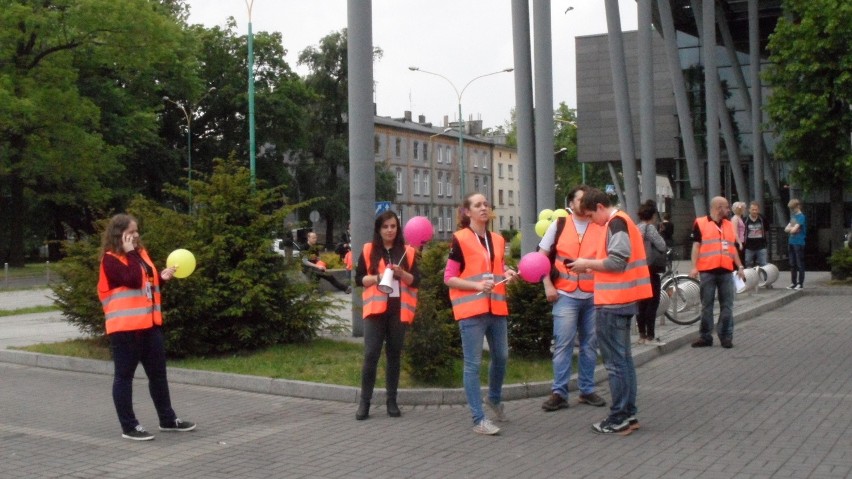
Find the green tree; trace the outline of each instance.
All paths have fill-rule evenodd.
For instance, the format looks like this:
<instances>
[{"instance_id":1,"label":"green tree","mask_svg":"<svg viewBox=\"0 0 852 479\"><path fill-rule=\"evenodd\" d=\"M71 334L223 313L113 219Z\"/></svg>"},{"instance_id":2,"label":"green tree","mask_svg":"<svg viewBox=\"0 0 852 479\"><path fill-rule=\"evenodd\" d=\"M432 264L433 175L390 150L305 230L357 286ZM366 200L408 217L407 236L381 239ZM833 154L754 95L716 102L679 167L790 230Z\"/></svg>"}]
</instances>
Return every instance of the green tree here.
<instances>
[{"instance_id":1,"label":"green tree","mask_svg":"<svg viewBox=\"0 0 852 479\"><path fill-rule=\"evenodd\" d=\"M789 162L793 167L793 179L807 190L827 189L829 193L832 250L842 248L843 216L843 193L852 178L852 146L849 141L852 130L852 11L852 3L844 0L785 0L784 5L785 15L781 16L769 41L770 63L764 78L772 88L767 107L772 125L780 137L775 152L778 159Z\"/></svg>"}]
</instances>

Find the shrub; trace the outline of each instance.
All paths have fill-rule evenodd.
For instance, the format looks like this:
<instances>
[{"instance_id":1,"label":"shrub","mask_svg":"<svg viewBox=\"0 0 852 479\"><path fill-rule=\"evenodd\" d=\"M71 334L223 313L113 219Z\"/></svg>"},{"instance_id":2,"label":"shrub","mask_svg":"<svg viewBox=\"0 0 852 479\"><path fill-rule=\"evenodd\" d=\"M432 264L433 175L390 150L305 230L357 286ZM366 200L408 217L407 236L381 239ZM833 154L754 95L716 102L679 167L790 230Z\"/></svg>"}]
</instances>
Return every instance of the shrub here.
<instances>
[{"instance_id":1,"label":"shrub","mask_svg":"<svg viewBox=\"0 0 852 479\"><path fill-rule=\"evenodd\" d=\"M507 289L509 314L508 319L508 341L512 353L525 358L546 358L551 356L552 322L551 305L547 301L541 283L529 283L520 279L509 284Z\"/></svg>"},{"instance_id":2,"label":"shrub","mask_svg":"<svg viewBox=\"0 0 852 479\"><path fill-rule=\"evenodd\" d=\"M327 269L344 269L345 267L338 254L334 252L327 252L320 253L319 259L325 263Z\"/></svg>"},{"instance_id":3,"label":"shrub","mask_svg":"<svg viewBox=\"0 0 852 479\"><path fill-rule=\"evenodd\" d=\"M521 233L518 233L511 239L510 244L510 256L513 258L521 258Z\"/></svg>"},{"instance_id":4,"label":"shrub","mask_svg":"<svg viewBox=\"0 0 852 479\"><path fill-rule=\"evenodd\" d=\"M830 256L828 260L831 270L832 279L839 280L845 280L852 277L852 248L842 248L837 250Z\"/></svg>"},{"instance_id":5,"label":"shrub","mask_svg":"<svg viewBox=\"0 0 852 479\"><path fill-rule=\"evenodd\" d=\"M275 207L281 196L277 189L251 188L249 171L231 162L218 161L209 180L193 180L194 215L183 214L140 197L133 200L127 210L139 220L144 242L152 258L161 270L169 252L178 248L187 248L196 256L197 270L188 278L171 280L163 286L163 309L168 352L173 355L205 355L255 349L275 344L306 341L315 337L331 300L317 293L315 285L301 280L297 262L289 262L269 248L268 232L274 230L298 205ZM64 281L53 288L60 306L67 320L85 332L100 334L104 332L103 315L96 294L99 259L98 239L92 239L67 246L68 257L60 263L60 274ZM182 190L168 188L171 193L181 197Z\"/></svg>"},{"instance_id":6,"label":"shrub","mask_svg":"<svg viewBox=\"0 0 852 479\"><path fill-rule=\"evenodd\" d=\"M419 268L422 275L418 295L418 303L414 321L407 337L406 349L404 357L404 364L407 372L415 379L427 383L434 383L452 373L454 359L461 355L460 348L460 334L453 318L448 289L443 282L443 275L449 248L449 244L433 242L424 249L419 259Z\"/></svg>"}]
</instances>

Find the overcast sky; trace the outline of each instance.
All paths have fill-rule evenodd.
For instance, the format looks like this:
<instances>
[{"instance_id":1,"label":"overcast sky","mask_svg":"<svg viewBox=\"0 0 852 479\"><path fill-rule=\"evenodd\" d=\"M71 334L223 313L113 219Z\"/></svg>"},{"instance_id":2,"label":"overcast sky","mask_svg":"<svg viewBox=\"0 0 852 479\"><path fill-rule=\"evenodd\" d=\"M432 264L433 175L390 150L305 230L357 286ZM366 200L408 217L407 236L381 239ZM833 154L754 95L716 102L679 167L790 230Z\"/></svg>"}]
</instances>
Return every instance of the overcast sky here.
<instances>
[{"instance_id":1,"label":"overcast sky","mask_svg":"<svg viewBox=\"0 0 852 479\"><path fill-rule=\"evenodd\" d=\"M411 65L446 76L460 92L472 78L513 66L511 4L510 0L372 0L373 44L384 50L384 56L374 64L375 98L379 115L401 117L406 109L412 111L415 118L422 113L433 124L440 124L446 114L452 122L458 115L458 98L449 83L441 78L408 70ZM282 33L287 62L302 75L307 71L296 65L297 55L306 47L317 44L325 35L346 27L346 0L253 0L252 31L277 31ZM576 81L574 37L606 33L604 0L553 0L551 4L554 99L554 107L564 100L572 108L576 107ZM476 80L464 91L461 102L464 116L482 120L485 127L501 125L508 120L515 101L513 73L503 73ZM226 19L233 15L241 35L247 32L248 12L246 0L187 0L191 8L190 22L213 26L224 26ZM636 29L636 0L619 0L622 26L624 31Z\"/></svg>"}]
</instances>

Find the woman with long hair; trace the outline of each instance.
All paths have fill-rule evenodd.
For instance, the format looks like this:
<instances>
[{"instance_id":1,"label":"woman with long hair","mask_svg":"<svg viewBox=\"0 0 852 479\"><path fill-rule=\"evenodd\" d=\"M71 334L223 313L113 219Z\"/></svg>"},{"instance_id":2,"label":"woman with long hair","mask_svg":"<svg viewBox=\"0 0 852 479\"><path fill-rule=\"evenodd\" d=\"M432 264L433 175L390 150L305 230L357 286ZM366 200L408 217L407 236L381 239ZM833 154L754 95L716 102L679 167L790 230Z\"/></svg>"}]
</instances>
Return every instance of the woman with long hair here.
<instances>
[{"instance_id":1,"label":"woman with long hair","mask_svg":"<svg viewBox=\"0 0 852 479\"><path fill-rule=\"evenodd\" d=\"M485 403L497 421L505 421L506 417L501 399L508 355L507 320L508 313L505 281L512 280L516 274L513 270L506 268L504 262L505 242L501 235L488 231L488 223L492 218L491 206L482 193L470 193L465 199L458 216L458 230L454 235L451 249L445 270L444 282L449 287L454 316L460 328L464 360L463 382L468 405L472 415L474 433L490 435L499 433L500 429L487 418L483 412L479 376L484 338L488 340L490 354L489 377L489 391Z\"/></svg>"},{"instance_id":2,"label":"woman with long hair","mask_svg":"<svg viewBox=\"0 0 852 479\"><path fill-rule=\"evenodd\" d=\"M98 294L105 314L106 328L114 363L113 399L122 430L122 438L141 441L154 439L153 435L140 425L133 410L132 383L137 366L141 362L148 377L150 394L157 412L161 431L183 432L195 429L196 425L192 422L179 419L172 409L166 371L166 361L162 323L160 283L174 277L175 267L169 267L158 273L140 239L137 219L124 213L112 217L103 235L98 287Z\"/></svg>"},{"instance_id":3,"label":"woman with long hair","mask_svg":"<svg viewBox=\"0 0 852 479\"><path fill-rule=\"evenodd\" d=\"M649 344L660 346L665 344L655 334L655 322L660 299L661 279L659 275L660 271L656 271L649 266L650 280L653 297L637 301L637 323L639 334L638 345ZM637 225L644 241L649 242L651 247L663 253L667 250L666 242L658 232L653 223L657 215L656 203L652 200L648 200L639 207L637 215L640 221ZM652 254L646 250L646 258Z\"/></svg>"},{"instance_id":4,"label":"woman with long hair","mask_svg":"<svg viewBox=\"0 0 852 479\"><path fill-rule=\"evenodd\" d=\"M377 367L383 345L386 349L386 403L388 416L398 417L402 414L397 403L397 391L401 366L401 356L406 332L413 319L416 307L417 289L420 279L414 247L405 245L399 219L393 211L386 211L375 219L373 241L364 245L356 270L356 284L363 287L364 349L359 407L356 412L356 420L363 420L368 418L377 372Z\"/></svg>"},{"instance_id":5,"label":"woman with long hair","mask_svg":"<svg viewBox=\"0 0 852 479\"><path fill-rule=\"evenodd\" d=\"M744 251L745 237L745 232L746 228L744 220L745 210L745 203L740 201L732 203L732 213L731 221L735 228L736 238L736 247L741 263L744 263L745 249Z\"/></svg>"}]
</instances>

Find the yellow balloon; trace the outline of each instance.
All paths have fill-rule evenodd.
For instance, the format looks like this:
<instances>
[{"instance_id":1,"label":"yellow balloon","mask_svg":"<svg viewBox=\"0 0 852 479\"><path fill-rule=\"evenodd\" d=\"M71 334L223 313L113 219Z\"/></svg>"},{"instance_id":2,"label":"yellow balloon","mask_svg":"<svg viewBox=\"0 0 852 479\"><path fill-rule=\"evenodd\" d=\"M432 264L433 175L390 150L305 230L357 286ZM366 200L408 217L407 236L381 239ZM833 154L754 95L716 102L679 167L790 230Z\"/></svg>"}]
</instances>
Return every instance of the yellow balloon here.
<instances>
[{"instance_id":1,"label":"yellow balloon","mask_svg":"<svg viewBox=\"0 0 852 479\"><path fill-rule=\"evenodd\" d=\"M540 219L538 220L546 220L551 221L553 218L553 214L554 214L553 210L549 209L543 209L539 214L538 218Z\"/></svg>"},{"instance_id":2,"label":"yellow balloon","mask_svg":"<svg viewBox=\"0 0 852 479\"><path fill-rule=\"evenodd\" d=\"M554 211L554 220L558 218L565 217L569 215L566 209L561 208Z\"/></svg>"},{"instance_id":3,"label":"yellow balloon","mask_svg":"<svg viewBox=\"0 0 852 479\"><path fill-rule=\"evenodd\" d=\"M174 276L177 278L185 278L194 272L196 265L196 261L194 255L189 251L185 249L177 249L168 256L166 263L167 267L175 267L176 269Z\"/></svg>"},{"instance_id":4,"label":"yellow balloon","mask_svg":"<svg viewBox=\"0 0 852 479\"><path fill-rule=\"evenodd\" d=\"M538 221L535 225L535 232L539 237L543 237L547 230L550 226L552 222L546 219L543 219Z\"/></svg>"}]
</instances>

